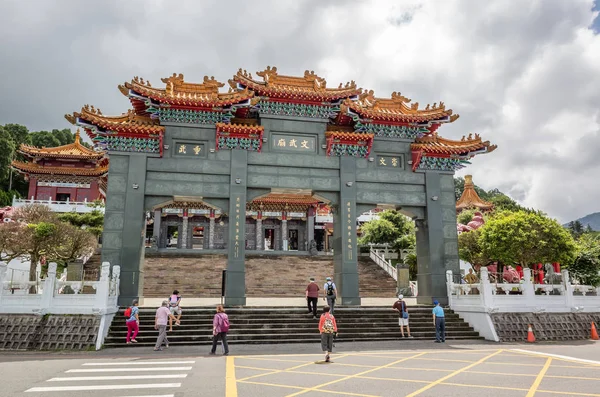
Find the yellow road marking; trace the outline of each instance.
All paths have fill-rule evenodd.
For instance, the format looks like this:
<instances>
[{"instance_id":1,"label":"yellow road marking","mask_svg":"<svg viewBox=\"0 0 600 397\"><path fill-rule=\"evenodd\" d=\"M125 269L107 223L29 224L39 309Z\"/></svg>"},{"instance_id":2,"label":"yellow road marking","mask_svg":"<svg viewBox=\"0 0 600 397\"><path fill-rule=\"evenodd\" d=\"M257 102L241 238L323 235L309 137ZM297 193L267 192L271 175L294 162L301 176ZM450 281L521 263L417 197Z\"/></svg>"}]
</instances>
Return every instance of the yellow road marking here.
<instances>
[{"instance_id":1,"label":"yellow road marking","mask_svg":"<svg viewBox=\"0 0 600 397\"><path fill-rule=\"evenodd\" d=\"M237 386L235 371L235 358L232 356L228 356L226 362L226 397L238 397Z\"/></svg>"},{"instance_id":2,"label":"yellow road marking","mask_svg":"<svg viewBox=\"0 0 600 397\"><path fill-rule=\"evenodd\" d=\"M545 364L537 376L528 393L526 397L531 397L535 396L537 390L550 366L552 362L552 358L548 358Z\"/></svg>"},{"instance_id":3,"label":"yellow road marking","mask_svg":"<svg viewBox=\"0 0 600 397\"><path fill-rule=\"evenodd\" d=\"M458 374L468 370L484 362L488 359L497 355L504 351L502 350L497 350L497 351L469 365L451 373L410 394L405 397L413 397L425 391L430 389L435 386L453 377Z\"/></svg>"},{"instance_id":4,"label":"yellow road marking","mask_svg":"<svg viewBox=\"0 0 600 397\"><path fill-rule=\"evenodd\" d=\"M434 361L452 362L463 363L473 363L476 361L462 360L451 359L439 358L418 358L415 360Z\"/></svg>"},{"instance_id":5,"label":"yellow road marking","mask_svg":"<svg viewBox=\"0 0 600 397\"><path fill-rule=\"evenodd\" d=\"M539 393L559 394L563 395L576 396L585 396L596 397L600 397L600 394L585 393L573 392L561 392L557 391L541 390L536 391Z\"/></svg>"},{"instance_id":6,"label":"yellow road marking","mask_svg":"<svg viewBox=\"0 0 600 397\"><path fill-rule=\"evenodd\" d=\"M299 368L314 364L314 362L309 362L282 370L270 370L271 372L260 374L255 375L240 379L239 381L245 381L256 378L273 374L290 371Z\"/></svg>"},{"instance_id":7,"label":"yellow road marking","mask_svg":"<svg viewBox=\"0 0 600 397\"><path fill-rule=\"evenodd\" d=\"M354 378L382 369L387 368L399 363L427 354L428 353L425 352L401 359L385 365L364 371L354 375L350 375L340 379L318 385L313 387L306 390L291 394L285 397L291 397L306 393L310 391L317 391L321 392L324 391L320 388L343 381Z\"/></svg>"},{"instance_id":8,"label":"yellow road marking","mask_svg":"<svg viewBox=\"0 0 600 397\"><path fill-rule=\"evenodd\" d=\"M308 388L296 386L268 383L259 382L245 381L240 381L240 383L244 383L251 384L266 386L275 387L287 388L299 390L307 390ZM341 392L325 390L319 390L319 392L333 394L339 394L352 396L365 397L377 397L379 396L361 394L346 392Z\"/></svg>"},{"instance_id":9,"label":"yellow road marking","mask_svg":"<svg viewBox=\"0 0 600 397\"><path fill-rule=\"evenodd\" d=\"M531 352L520 350L512 350L518 353L531 357L535 357L542 358L552 357L553 359L562 361L567 362L571 362L592 367L596 367L600 366L600 364L594 363L588 363L584 362L580 359L574 357L571 359L567 357L558 357L554 354L541 352Z\"/></svg>"},{"instance_id":10,"label":"yellow road marking","mask_svg":"<svg viewBox=\"0 0 600 397\"><path fill-rule=\"evenodd\" d=\"M324 376L343 377L348 375L346 374L335 374L319 372L300 371L292 370L288 370L284 371L287 373L304 374L313 375ZM260 370L264 371L273 372L273 369L267 368L256 367L240 366L236 366L236 368L241 369Z\"/></svg>"}]
</instances>

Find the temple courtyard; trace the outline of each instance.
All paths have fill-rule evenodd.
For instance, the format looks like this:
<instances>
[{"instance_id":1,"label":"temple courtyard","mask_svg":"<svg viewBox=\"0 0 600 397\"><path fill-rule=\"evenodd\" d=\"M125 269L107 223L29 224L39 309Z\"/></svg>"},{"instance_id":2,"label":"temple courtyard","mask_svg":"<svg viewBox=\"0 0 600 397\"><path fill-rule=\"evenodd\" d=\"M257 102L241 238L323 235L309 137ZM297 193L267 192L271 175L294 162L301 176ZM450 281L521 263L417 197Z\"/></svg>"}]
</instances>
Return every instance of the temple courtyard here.
<instances>
[{"instance_id":1,"label":"temple courtyard","mask_svg":"<svg viewBox=\"0 0 600 397\"><path fill-rule=\"evenodd\" d=\"M83 393L89 397L137 396L172 397L195 396L260 397L301 396L311 397L324 396L478 396L484 394L503 396L600 396L600 344L589 342L555 344L502 344L475 342L452 342L440 345L429 342L394 341L378 343L338 343L330 364L323 364L318 345L231 346L232 356L208 356L206 347L189 346L172 348L158 354L148 350L113 349L84 353L7 353L0 356L0 371L3 375L1 396L77 396Z\"/></svg>"}]
</instances>

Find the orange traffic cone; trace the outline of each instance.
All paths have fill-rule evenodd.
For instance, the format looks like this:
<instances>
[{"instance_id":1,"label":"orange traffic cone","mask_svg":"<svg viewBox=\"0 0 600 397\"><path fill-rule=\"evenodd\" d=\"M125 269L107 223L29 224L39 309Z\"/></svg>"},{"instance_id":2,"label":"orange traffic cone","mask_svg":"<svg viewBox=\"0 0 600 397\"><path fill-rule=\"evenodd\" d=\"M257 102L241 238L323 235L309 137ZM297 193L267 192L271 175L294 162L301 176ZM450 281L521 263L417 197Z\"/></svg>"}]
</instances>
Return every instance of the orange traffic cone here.
<instances>
[{"instance_id":1,"label":"orange traffic cone","mask_svg":"<svg viewBox=\"0 0 600 397\"><path fill-rule=\"evenodd\" d=\"M592 320L591 327L591 339L594 340L598 340L600 339L596 328L594 323Z\"/></svg>"},{"instance_id":2,"label":"orange traffic cone","mask_svg":"<svg viewBox=\"0 0 600 397\"><path fill-rule=\"evenodd\" d=\"M530 343L534 343L535 341L535 337L533 333L532 327L530 324L528 328L527 342Z\"/></svg>"}]
</instances>

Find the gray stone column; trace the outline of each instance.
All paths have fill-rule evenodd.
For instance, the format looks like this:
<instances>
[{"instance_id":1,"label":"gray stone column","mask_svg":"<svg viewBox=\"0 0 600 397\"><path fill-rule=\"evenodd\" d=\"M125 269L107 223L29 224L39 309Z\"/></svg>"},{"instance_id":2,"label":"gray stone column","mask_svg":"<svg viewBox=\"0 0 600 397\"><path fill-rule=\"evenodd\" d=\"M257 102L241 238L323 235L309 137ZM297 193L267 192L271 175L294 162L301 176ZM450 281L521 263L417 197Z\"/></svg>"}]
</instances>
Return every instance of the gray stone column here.
<instances>
[{"instance_id":1,"label":"gray stone column","mask_svg":"<svg viewBox=\"0 0 600 397\"><path fill-rule=\"evenodd\" d=\"M312 207L308 209L307 214L307 251L310 247L310 243L314 240L315 216L315 209Z\"/></svg>"},{"instance_id":2,"label":"gray stone column","mask_svg":"<svg viewBox=\"0 0 600 397\"><path fill-rule=\"evenodd\" d=\"M446 284L446 271L450 270L454 273L460 272L458 254L458 241L456 227L456 217L454 187L453 175L434 172L427 172L425 176L427 205L426 212L426 220L416 220L417 229L418 283L419 294L416 301L420 304L431 304L433 300L437 300L442 304L448 304Z\"/></svg>"},{"instance_id":3,"label":"gray stone column","mask_svg":"<svg viewBox=\"0 0 600 397\"><path fill-rule=\"evenodd\" d=\"M158 209L154 211L153 236L153 240L156 249L159 245L160 237L161 226L162 214L162 209Z\"/></svg>"},{"instance_id":4,"label":"gray stone column","mask_svg":"<svg viewBox=\"0 0 600 397\"><path fill-rule=\"evenodd\" d=\"M111 154L110 172L111 176L108 181L108 195L105 210L105 218L103 234L102 261L109 262L112 266L121 265L121 273L120 293L118 302L120 306L130 305L133 299L141 299L143 292L143 271L144 241L146 222L144 208L144 200L146 181L147 157L142 155L127 155Z\"/></svg>"},{"instance_id":5,"label":"gray stone column","mask_svg":"<svg viewBox=\"0 0 600 397\"><path fill-rule=\"evenodd\" d=\"M356 158L343 156L340 159L340 199L338 207L334 214L334 265L336 286L338 287L338 297L341 297L341 303L345 305L361 305L361 300L359 293L358 262L356 228L357 213L356 208Z\"/></svg>"},{"instance_id":6,"label":"gray stone column","mask_svg":"<svg viewBox=\"0 0 600 397\"><path fill-rule=\"evenodd\" d=\"M264 245L262 230L262 212L260 211L259 210L258 215L256 221L256 250L263 250L263 243Z\"/></svg>"},{"instance_id":7,"label":"gray stone column","mask_svg":"<svg viewBox=\"0 0 600 397\"><path fill-rule=\"evenodd\" d=\"M227 276L225 298L225 304L228 306L237 306L246 304L245 288L245 241L247 169L248 155L247 151L239 149L233 149L231 152L231 177L230 181L228 241Z\"/></svg>"},{"instance_id":8,"label":"gray stone column","mask_svg":"<svg viewBox=\"0 0 600 397\"><path fill-rule=\"evenodd\" d=\"M184 210L184 214L182 218L182 227L181 244L181 248L185 249L189 248L188 244L188 240L189 224L187 213L188 214L187 210Z\"/></svg>"},{"instance_id":9,"label":"gray stone column","mask_svg":"<svg viewBox=\"0 0 600 397\"><path fill-rule=\"evenodd\" d=\"M289 246L285 245L288 239L287 219L287 215L285 211L283 212L282 213L281 230L282 236L282 250L289 250Z\"/></svg>"},{"instance_id":10,"label":"gray stone column","mask_svg":"<svg viewBox=\"0 0 600 397\"><path fill-rule=\"evenodd\" d=\"M209 238L209 249L214 249L214 244L215 224L215 217L214 210L211 210L209 221L208 240Z\"/></svg>"}]
</instances>

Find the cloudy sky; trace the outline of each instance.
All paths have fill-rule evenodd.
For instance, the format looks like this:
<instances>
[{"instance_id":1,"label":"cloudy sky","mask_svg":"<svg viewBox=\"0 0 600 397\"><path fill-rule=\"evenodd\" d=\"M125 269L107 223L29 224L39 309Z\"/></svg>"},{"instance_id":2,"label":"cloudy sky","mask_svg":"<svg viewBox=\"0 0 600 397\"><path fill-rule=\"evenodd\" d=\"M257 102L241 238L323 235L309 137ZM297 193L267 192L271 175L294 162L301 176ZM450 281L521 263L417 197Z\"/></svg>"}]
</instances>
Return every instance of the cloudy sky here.
<instances>
[{"instance_id":1,"label":"cloudy sky","mask_svg":"<svg viewBox=\"0 0 600 397\"><path fill-rule=\"evenodd\" d=\"M0 123L21 123L33 130L70 127L63 116L87 103L100 107L105 114L119 114L128 108L128 102L117 89L117 85L138 75L160 86L160 77L182 72L188 81L199 81L207 74L225 82L240 67L253 72L274 64L282 74L301 75L307 68L326 78L331 86L353 79L363 88L374 89L377 96L387 97L396 90L422 104L442 101L462 117L439 130L440 134L455 139L468 132L479 133L500 147L491 154L476 157L466 172L473 173L475 182L486 189L499 188L523 204L541 209L563 222L600 210L600 35L599 0L585 0L400 0L186 1L4 0L0 1Z\"/></svg>"}]
</instances>

